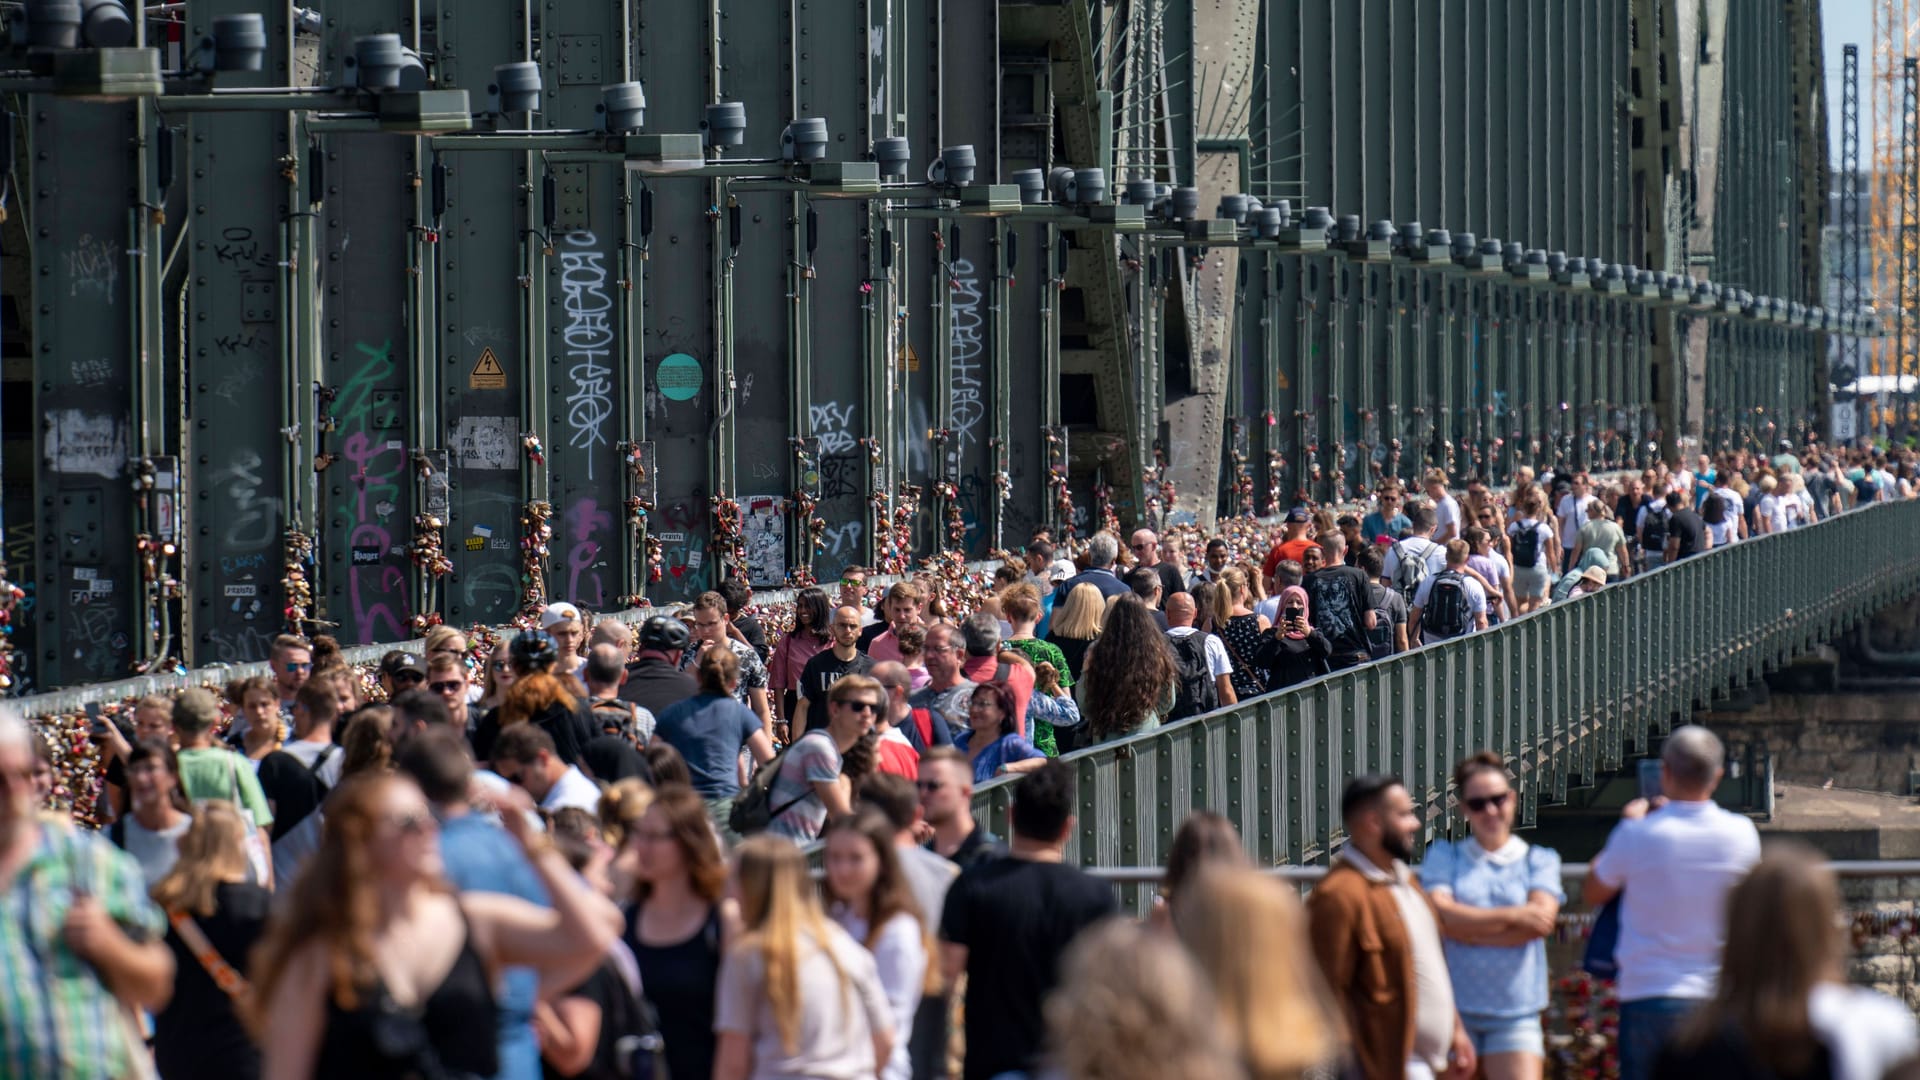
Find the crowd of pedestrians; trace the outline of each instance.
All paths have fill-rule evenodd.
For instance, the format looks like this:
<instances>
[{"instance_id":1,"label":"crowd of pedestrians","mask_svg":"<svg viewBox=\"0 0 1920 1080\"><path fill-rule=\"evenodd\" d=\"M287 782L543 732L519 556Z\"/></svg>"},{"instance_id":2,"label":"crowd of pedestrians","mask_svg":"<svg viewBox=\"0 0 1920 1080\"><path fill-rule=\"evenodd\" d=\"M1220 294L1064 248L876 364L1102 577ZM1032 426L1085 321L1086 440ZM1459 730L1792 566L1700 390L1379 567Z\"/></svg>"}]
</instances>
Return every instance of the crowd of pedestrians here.
<instances>
[{"instance_id":1,"label":"crowd of pedestrians","mask_svg":"<svg viewBox=\"0 0 1920 1080\"><path fill-rule=\"evenodd\" d=\"M1506 496L1429 473L1421 500L1386 482L1364 516L1291 510L1272 537L1097 533L1071 557L1041 533L967 611L926 576L870 596L863 570L797 595L791 629L770 634L737 583L635 627L554 601L525 628L480 651L448 627L384 657L367 687L326 639L277 638L268 675L144 700L94 722L97 833L50 805L49 754L24 722L0 717L0 982L0 1076L445 1077L918 1077L991 1076L1540 1076L1547 937L1564 900L1558 857L1513 835L1516 793L1499 757L1469 758L1453 780L1471 835L1431 846L1417 874L1408 868L1422 824L1409 792L1388 777L1355 778L1343 801L1347 845L1307 903L1251 870L1226 819L1198 814L1175 840L1163 907L1149 929L1116 922L1114 890L1063 863L1078 801L1062 755L1497 623L1698 552L1818 520L1861 502L1913 496L1909 463L1813 453L1659 467L1600 491L1584 473L1519 480ZM1719 986L1722 895L1831 907L1813 862L1761 863L1751 824L1712 808L1719 747L1690 728L1667 741L1665 803L1633 806L1584 885L1588 902L1618 901L1623 1075L1652 1076L1693 1054L1747 1053L1859 1077L1912 1049L1884 1009L1828 987L1834 959L1809 937L1792 988L1813 1019L1775 1031L1780 993ZM973 787L1006 774L1019 778L1004 839L972 817ZM1873 1037L1835 1035L1834 1016L1882 1017ZM817 883L801 846L822 841Z\"/></svg>"}]
</instances>

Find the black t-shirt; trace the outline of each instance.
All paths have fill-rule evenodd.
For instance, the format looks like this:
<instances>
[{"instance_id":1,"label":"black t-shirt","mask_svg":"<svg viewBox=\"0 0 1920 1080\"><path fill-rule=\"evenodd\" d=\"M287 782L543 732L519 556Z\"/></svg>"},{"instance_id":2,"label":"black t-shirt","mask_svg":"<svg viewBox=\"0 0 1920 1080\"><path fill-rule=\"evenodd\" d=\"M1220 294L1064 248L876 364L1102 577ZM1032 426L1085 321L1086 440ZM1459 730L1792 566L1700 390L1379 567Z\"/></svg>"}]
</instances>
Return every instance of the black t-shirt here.
<instances>
[{"instance_id":1,"label":"black t-shirt","mask_svg":"<svg viewBox=\"0 0 1920 1080\"><path fill-rule=\"evenodd\" d=\"M1668 528L1670 541L1678 539L1677 559L1700 553L1702 549L1705 526L1703 519L1692 510L1683 508L1671 513Z\"/></svg>"},{"instance_id":2,"label":"black t-shirt","mask_svg":"<svg viewBox=\"0 0 1920 1080\"><path fill-rule=\"evenodd\" d=\"M856 652L852 661L841 661L830 647L814 655L804 667L800 682L800 690L808 702L809 728L825 727L828 691L838 679L848 674L866 675L876 663L864 652ZM791 736L796 738L803 732L793 731Z\"/></svg>"},{"instance_id":3,"label":"black t-shirt","mask_svg":"<svg viewBox=\"0 0 1920 1080\"><path fill-rule=\"evenodd\" d=\"M1358 567L1338 566L1321 569L1305 576L1302 586L1308 594L1310 623L1313 627L1325 634L1333 656L1347 658L1368 656L1365 616L1371 608L1368 598L1369 578Z\"/></svg>"},{"instance_id":4,"label":"black t-shirt","mask_svg":"<svg viewBox=\"0 0 1920 1080\"><path fill-rule=\"evenodd\" d=\"M1637 501L1624 495L1617 500L1615 508L1615 519L1621 526L1626 535L1627 543L1630 548L1638 548L1637 523L1640 511L1654 501L1650 497L1643 495Z\"/></svg>"},{"instance_id":5,"label":"black t-shirt","mask_svg":"<svg viewBox=\"0 0 1920 1080\"><path fill-rule=\"evenodd\" d=\"M257 779L262 792L273 808L274 821L269 834L269 842L277 842L299 825L324 802L328 788L302 760L282 749L271 753L261 760L257 773ZM328 757L337 759L343 753L335 748Z\"/></svg>"},{"instance_id":6,"label":"black t-shirt","mask_svg":"<svg viewBox=\"0 0 1920 1080\"><path fill-rule=\"evenodd\" d=\"M763 663L770 657L770 650L763 627L759 620L750 613L743 612L738 618L733 620L733 624L747 644L753 647Z\"/></svg>"},{"instance_id":7,"label":"black t-shirt","mask_svg":"<svg viewBox=\"0 0 1920 1080\"><path fill-rule=\"evenodd\" d=\"M1166 600L1177 592L1186 591L1181 572L1166 560L1160 560L1152 568L1160 578L1162 586L1162 594L1160 608L1164 610Z\"/></svg>"},{"instance_id":8,"label":"black t-shirt","mask_svg":"<svg viewBox=\"0 0 1920 1080\"><path fill-rule=\"evenodd\" d=\"M642 1016L638 1000L612 960L603 960L591 977L562 996L582 998L599 1006L601 1020L600 1033L594 1056L586 1068L570 1080L617 1080L629 1074L620 1064L619 1042L627 1036L654 1029ZM544 1080L561 1080L562 1075L543 1059L541 1065Z\"/></svg>"},{"instance_id":9,"label":"black t-shirt","mask_svg":"<svg viewBox=\"0 0 1920 1080\"><path fill-rule=\"evenodd\" d=\"M251 1080L261 1074L259 1050L235 1014L232 998L221 989L171 926L164 937L175 959L174 990L166 1008L155 1017L155 1049L157 1069L169 1080ZM238 972L246 973L251 949L260 937L268 917L271 894L255 884L224 883L215 887L216 911L210 916L193 915L194 921L221 957Z\"/></svg>"},{"instance_id":10,"label":"black t-shirt","mask_svg":"<svg viewBox=\"0 0 1920 1080\"><path fill-rule=\"evenodd\" d=\"M583 746L580 764L590 778L609 785L626 778L638 778L652 786L654 778L647 761L627 738L613 734L596 734Z\"/></svg>"},{"instance_id":11,"label":"black t-shirt","mask_svg":"<svg viewBox=\"0 0 1920 1080\"><path fill-rule=\"evenodd\" d=\"M987 1080L1003 1072L1035 1069L1047 1039L1041 1004L1057 983L1060 957L1082 929L1118 911L1113 888L1067 865L1009 858L979 863L965 870L948 891L941 923L941 938L967 947L968 1000L966 1012L964 1080Z\"/></svg>"},{"instance_id":12,"label":"black t-shirt","mask_svg":"<svg viewBox=\"0 0 1920 1080\"><path fill-rule=\"evenodd\" d=\"M875 639L890 629L890 625L886 621L881 620L864 627L858 637L856 646L858 651L863 655L867 653ZM822 653L831 651L830 647Z\"/></svg>"},{"instance_id":13,"label":"black t-shirt","mask_svg":"<svg viewBox=\"0 0 1920 1080\"><path fill-rule=\"evenodd\" d=\"M627 667L627 680L618 693L620 699L645 707L657 717L673 705L698 695L699 689L696 680L690 675L680 671L671 664L650 654Z\"/></svg>"}]
</instances>

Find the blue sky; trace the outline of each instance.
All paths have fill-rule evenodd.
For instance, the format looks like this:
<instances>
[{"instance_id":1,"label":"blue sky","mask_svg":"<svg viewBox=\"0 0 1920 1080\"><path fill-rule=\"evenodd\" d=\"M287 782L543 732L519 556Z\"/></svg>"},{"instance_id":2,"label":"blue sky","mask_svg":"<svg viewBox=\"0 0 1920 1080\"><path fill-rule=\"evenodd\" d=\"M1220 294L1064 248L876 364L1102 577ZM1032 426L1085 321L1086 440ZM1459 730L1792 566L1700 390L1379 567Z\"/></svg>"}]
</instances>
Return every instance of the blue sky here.
<instances>
[{"instance_id":1,"label":"blue sky","mask_svg":"<svg viewBox=\"0 0 1920 1080\"><path fill-rule=\"evenodd\" d=\"M1863 165L1870 154L1870 126L1871 93L1868 81L1871 73L1872 55L1871 41L1874 0L1825 0L1822 5L1830 147L1830 157L1837 163L1839 153L1842 56L1842 46L1849 43L1860 45L1862 149Z\"/></svg>"}]
</instances>

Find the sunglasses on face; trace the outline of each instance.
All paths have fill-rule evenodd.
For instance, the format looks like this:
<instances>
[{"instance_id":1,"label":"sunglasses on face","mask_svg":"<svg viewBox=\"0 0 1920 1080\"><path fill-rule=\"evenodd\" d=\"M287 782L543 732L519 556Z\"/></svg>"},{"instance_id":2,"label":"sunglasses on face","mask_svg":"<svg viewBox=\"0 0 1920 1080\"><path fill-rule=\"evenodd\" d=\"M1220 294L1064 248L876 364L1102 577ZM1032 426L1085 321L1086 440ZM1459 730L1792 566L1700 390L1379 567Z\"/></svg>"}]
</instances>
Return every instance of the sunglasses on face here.
<instances>
[{"instance_id":1,"label":"sunglasses on face","mask_svg":"<svg viewBox=\"0 0 1920 1080\"><path fill-rule=\"evenodd\" d=\"M1464 800L1464 804L1471 813L1480 813L1490 808L1503 808L1511 796L1512 792L1503 792L1495 795L1474 797Z\"/></svg>"},{"instance_id":2,"label":"sunglasses on face","mask_svg":"<svg viewBox=\"0 0 1920 1080\"><path fill-rule=\"evenodd\" d=\"M403 671L394 673L389 677L396 683L403 682L420 683L424 683L426 677L416 673Z\"/></svg>"},{"instance_id":3,"label":"sunglasses on face","mask_svg":"<svg viewBox=\"0 0 1920 1080\"><path fill-rule=\"evenodd\" d=\"M877 713L881 707L878 703L867 701L841 701L837 703L850 711L870 713Z\"/></svg>"},{"instance_id":4,"label":"sunglasses on face","mask_svg":"<svg viewBox=\"0 0 1920 1080\"><path fill-rule=\"evenodd\" d=\"M430 683L430 689L437 693L444 694L451 694L456 693L464 689L464 683L457 681L442 681Z\"/></svg>"},{"instance_id":5,"label":"sunglasses on face","mask_svg":"<svg viewBox=\"0 0 1920 1080\"><path fill-rule=\"evenodd\" d=\"M501 659L490 662L492 669L496 671L512 671L511 660Z\"/></svg>"},{"instance_id":6,"label":"sunglasses on face","mask_svg":"<svg viewBox=\"0 0 1920 1080\"><path fill-rule=\"evenodd\" d=\"M290 673L311 669L312 663L287 662L284 666L284 670Z\"/></svg>"}]
</instances>

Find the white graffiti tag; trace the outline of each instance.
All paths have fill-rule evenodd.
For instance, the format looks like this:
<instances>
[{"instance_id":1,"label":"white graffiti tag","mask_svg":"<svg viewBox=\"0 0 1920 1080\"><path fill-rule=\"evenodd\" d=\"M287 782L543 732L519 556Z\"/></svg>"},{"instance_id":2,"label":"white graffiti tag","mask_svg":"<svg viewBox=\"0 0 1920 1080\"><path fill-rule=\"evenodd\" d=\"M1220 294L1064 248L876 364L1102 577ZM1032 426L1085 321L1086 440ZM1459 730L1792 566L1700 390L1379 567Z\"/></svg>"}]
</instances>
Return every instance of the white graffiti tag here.
<instances>
[{"instance_id":1,"label":"white graffiti tag","mask_svg":"<svg viewBox=\"0 0 1920 1080\"><path fill-rule=\"evenodd\" d=\"M854 449L856 442L852 429L856 408L853 404L843 405L831 401L809 407L810 423L814 437L820 440L820 451L824 454L846 453Z\"/></svg>"},{"instance_id":2,"label":"white graffiti tag","mask_svg":"<svg viewBox=\"0 0 1920 1080\"><path fill-rule=\"evenodd\" d=\"M570 446L585 450L608 443L603 427L612 414L612 368L609 363L615 336L608 317L614 302L605 289L607 272L601 251L570 250L561 252L561 284L568 321L563 331L573 389L567 398ZM593 232L577 231L566 235L567 246L575 249L592 247L598 242ZM586 457L586 477L593 480L595 455L589 452Z\"/></svg>"},{"instance_id":3,"label":"white graffiti tag","mask_svg":"<svg viewBox=\"0 0 1920 1080\"><path fill-rule=\"evenodd\" d=\"M973 265L967 259L955 259L951 265L951 322L950 341L952 389L948 424L955 436L951 454L958 455L978 439L975 429L984 416L982 369L984 315L980 311L981 294Z\"/></svg>"}]
</instances>

